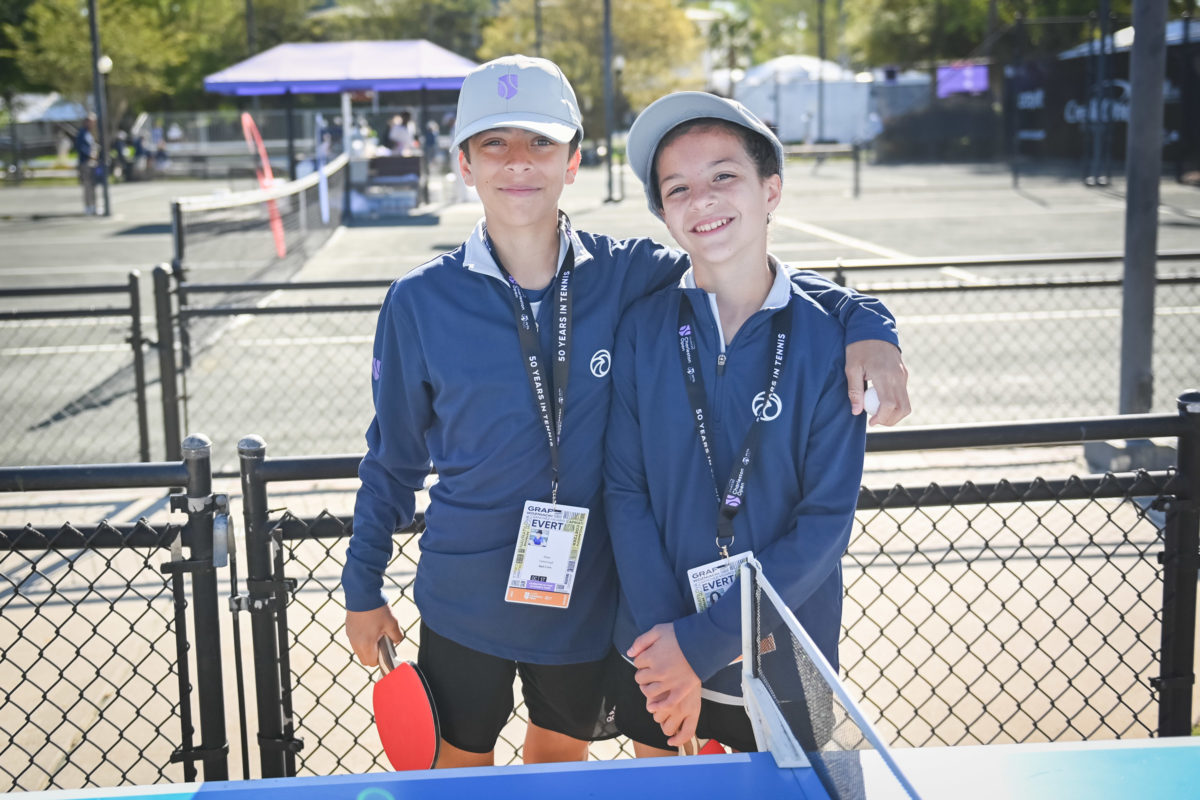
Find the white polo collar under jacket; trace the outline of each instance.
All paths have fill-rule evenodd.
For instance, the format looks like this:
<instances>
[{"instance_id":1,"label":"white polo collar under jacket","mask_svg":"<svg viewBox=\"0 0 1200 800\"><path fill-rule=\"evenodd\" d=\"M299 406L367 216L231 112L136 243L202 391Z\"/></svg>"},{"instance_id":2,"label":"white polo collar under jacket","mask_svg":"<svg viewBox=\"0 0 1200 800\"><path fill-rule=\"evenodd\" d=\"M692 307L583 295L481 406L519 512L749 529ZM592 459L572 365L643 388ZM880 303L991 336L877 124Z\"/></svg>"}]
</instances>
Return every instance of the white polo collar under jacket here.
<instances>
[{"instance_id":1,"label":"white polo collar under jacket","mask_svg":"<svg viewBox=\"0 0 1200 800\"><path fill-rule=\"evenodd\" d=\"M773 255L767 254L768 262L773 271L773 279L771 287L759 311L781 308L789 302L792 292L792 283L783 266ZM725 352L725 338L721 323L717 302L716 293L706 292L712 314L718 330L718 340L721 354ZM689 267L680 280L680 289L697 289L693 268Z\"/></svg>"},{"instance_id":2,"label":"white polo collar under jacket","mask_svg":"<svg viewBox=\"0 0 1200 800\"><path fill-rule=\"evenodd\" d=\"M486 220L480 218L465 245L463 266L468 270L493 277L507 285L484 239ZM559 227L560 243L556 273L561 267L566 255L569 242L574 245L575 267L593 259L592 254L586 249L573 228L569 226L569 220L562 214ZM570 241L567 234L570 230Z\"/></svg>"}]
</instances>

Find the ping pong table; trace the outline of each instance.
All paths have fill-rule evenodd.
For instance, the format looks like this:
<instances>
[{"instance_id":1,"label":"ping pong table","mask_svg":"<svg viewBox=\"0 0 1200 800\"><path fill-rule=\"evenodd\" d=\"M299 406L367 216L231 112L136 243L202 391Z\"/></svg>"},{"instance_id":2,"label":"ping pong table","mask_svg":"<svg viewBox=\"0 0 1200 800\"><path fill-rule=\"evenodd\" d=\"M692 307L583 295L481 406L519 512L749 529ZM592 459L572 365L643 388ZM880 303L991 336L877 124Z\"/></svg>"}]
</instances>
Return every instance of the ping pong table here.
<instances>
[{"instance_id":1,"label":"ping pong table","mask_svg":"<svg viewBox=\"0 0 1200 800\"><path fill-rule=\"evenodd\" d=\"M311 777L1 794L12 800L97 800L116 798L147 800L271 800L284 795L290 800L437 800L478 796L490 800L526 800L530 797L653 799L687 796L821 800L829 798L812 768L779 769L770 752L690 757L465 769L439 771ZM1200 798L1200 741L1199 737L1099 742L947 747L890 750L924 800L1108 800ZM863 800L889 800L902 797L876 752L862 752Z\"/></svg>"}]
</instances>

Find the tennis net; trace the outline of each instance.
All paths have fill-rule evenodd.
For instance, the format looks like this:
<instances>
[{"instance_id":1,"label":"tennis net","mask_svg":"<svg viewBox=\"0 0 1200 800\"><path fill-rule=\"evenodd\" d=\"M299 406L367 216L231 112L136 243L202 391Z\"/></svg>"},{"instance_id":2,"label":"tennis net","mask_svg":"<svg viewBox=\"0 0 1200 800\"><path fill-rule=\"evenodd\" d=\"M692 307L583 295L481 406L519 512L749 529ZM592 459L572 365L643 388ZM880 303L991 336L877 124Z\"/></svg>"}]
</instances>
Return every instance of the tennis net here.
<instances>
[{"instance_id":1,"label":"tennis net","mask_svg":"<svg viewBox=\"0 0 1200 800\"><path fill-rule=\"evenodd\" d=\"M320 169L296 180L279 183L268 188L179 198L172 201L172 220L175 264L191 279L202 269L205 280L219 282L283 281L296 273L341 223L348 158L343 154Z\"/></svg>"},{"instance_id":2,"label":"tennis net","mask_svg":"<svg viewBox=\"0 0 1200 800\"><path fill-rule=\"evenodd\" d=\"M780 767L812 767L833 800L859 800L867 796L919 799L919 795L897 765L873 727L802 626L765 577L758 562L752 558L741 567L743 652L742 667L743 693L759 750L770 751Z\"/></svg>"}]
</instances>

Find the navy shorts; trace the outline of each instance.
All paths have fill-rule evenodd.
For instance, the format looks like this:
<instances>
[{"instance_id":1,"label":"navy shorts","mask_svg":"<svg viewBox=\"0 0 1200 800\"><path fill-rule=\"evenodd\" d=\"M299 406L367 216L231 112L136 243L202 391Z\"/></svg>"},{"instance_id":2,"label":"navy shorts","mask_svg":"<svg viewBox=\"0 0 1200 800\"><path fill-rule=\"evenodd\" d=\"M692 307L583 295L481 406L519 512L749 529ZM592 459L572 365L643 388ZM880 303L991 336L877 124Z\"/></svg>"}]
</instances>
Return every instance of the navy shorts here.
<instances>
[{"instance_id":1,"label":"navy shorts","mask_svg":"<svg viewBox=\"0 0 1200 800\"><path fill-rule=\"evenodd\" d=\"M567 665L543 665L512 661L473 650L435 632L421 622L418 664L428 683L434 698L443 740L456 748L473 753L491 752L514 707L513 687L515 675L520 675L523 696L529 721L537 726L578 739L588 741L609 738L616 735L605 700L607 659Z\"/></svg>"}]
</instances>

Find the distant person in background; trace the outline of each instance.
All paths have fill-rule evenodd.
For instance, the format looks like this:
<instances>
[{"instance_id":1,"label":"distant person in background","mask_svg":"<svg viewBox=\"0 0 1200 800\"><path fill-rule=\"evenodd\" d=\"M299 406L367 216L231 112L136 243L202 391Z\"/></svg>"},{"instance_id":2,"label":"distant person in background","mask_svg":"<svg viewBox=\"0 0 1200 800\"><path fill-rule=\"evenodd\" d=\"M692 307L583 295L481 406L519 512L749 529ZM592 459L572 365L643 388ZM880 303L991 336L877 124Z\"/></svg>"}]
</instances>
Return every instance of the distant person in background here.
<instances>
[{"instance_id":1,"label":"distant person in background","mask_svg":"<svg viewBox=\"0 0 1200 800\"><path fill-rule=\"evenodd\" d=\"M61 126L56 127L57 139L57 155L56 160L57 164L62 165L69 164L70 156L70 152L74 146L74 136L69 129Z\"/></svg>"},{"instance_id":2,"label":"distant person in background","mask_svg":"<svg viewBox=\"0 0 1200 800\"><path fill-rule=\"evenodd\" d=\"M425 130L423 134L423 148L427 164L431 167L440 160L441 155L438 140L440 132L437 122L431 119L426 124Z\"/></svg>"},{"instance_id":3,"label":"distant person in background","mask_svg":"<svg viewBox=\"0 0 1200 800\"><path fill-rule=\"evenodd\" d=\"M140 179L144 179L147 175L149 159L149 153L146 147L145 135L139 132L133 141L133 173Z\"/></svg>"},{"instance_id":4,"label":"distant person in background","mask_svg":"<svg viewBox=\"0 0 1200 800\"><path fill-rule=\"evenodd\" d=\"M79 181L83 188L83 196L84 214L89 215L96 215L96 194L95 190L96 174L99 163L99 146L96 135L97 121L95 114L88 114L85 123L77 132L74 143L77 155L77 169Z\"/></svg>"},{"instance_id":5,"label":"distant person in background","mask_svg":"<svg viewBox=\"0 0 1200 800\"><path fill-rule=\"evenodd\" d=\"M135 179L128 151L129 144L128 133L123 130L119 130L112 145L112 159L115 163L113 172L114 176L119 177L126 181L131 181Z\"/></svg>"},{"instance_id":6,"label":"distant person in background","mask_svg":"<svg viewBox=\"0 0 1200 800\"><path fill-rule=\"evenodd\" d=\"M416 129L410 112L404 111L399 114L393 116L388 135L390 148L393 153L399 155L411 155L420 148L416 136Z\"/></svg>"},{"instance_id":7,"label":"distant person in background","mask_svg":"<svg viewBox=\"0 0 1200 800\"><path fill-rule=\"evenodd\" d=\"M877 163L877 141L884 128L881 117L877 111L872 111L867 114L864 126L864 133L862 146L868 151L870 163Z\"/></svg>"}]
</instances>

